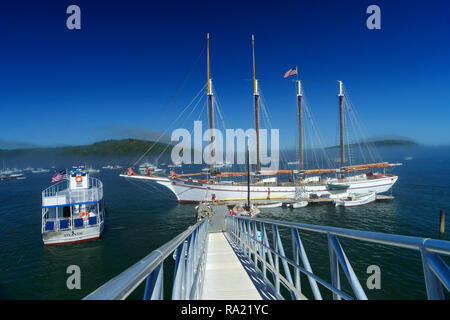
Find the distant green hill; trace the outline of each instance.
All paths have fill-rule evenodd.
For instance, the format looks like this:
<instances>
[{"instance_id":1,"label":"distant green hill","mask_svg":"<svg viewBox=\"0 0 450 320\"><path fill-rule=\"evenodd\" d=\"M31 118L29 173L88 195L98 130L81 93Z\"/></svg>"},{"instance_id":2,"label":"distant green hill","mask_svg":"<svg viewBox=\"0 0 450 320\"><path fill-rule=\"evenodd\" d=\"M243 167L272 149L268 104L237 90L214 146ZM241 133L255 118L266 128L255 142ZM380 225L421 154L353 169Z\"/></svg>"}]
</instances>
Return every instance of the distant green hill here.
<instances>
[{"instance_id":1,"label":"distant green hill","mask_svg":"<svg viewBox=\"0 0 450 320\"><path fill-rule=\"evenodd\" d=\"M401 146L416 146L419 144L409 139L384 139L382 140L374 140L368 141L368 144L373 146L380 147ZM331 147L325 148L328 149L338 148L341 146L337 145ZM358 144L354 143L349 145L350 147L357 146L357 145Z\"/></svg>"},{"instance_id":2,"label":"distant green hill","mask_svg":"<svg viewBox=\"0 0 450 320\"><path fill-rule=\"evenodd\" d=\"M154 145L148 154L170 153L172 149L172 146L168 144L150 141L134 139L124 139L122 140L108 140L94 143L90 145L71 146L48 148L33 148L4 150L0 150L0 156L6 156L32 154L42 154L65 155L94 156L127 155L137 155L142 154L147 151L150 146Z\"/></svg>"}]
</instances>

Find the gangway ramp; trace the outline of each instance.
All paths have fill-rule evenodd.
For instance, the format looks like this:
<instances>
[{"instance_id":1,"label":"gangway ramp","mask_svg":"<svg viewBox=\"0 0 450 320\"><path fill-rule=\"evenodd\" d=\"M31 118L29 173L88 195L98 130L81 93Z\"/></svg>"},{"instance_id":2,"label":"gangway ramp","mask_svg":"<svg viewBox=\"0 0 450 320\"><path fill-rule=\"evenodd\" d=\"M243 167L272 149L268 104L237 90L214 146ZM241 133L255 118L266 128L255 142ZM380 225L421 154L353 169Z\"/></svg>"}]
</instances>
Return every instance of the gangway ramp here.
<instances>
[{"instance_id":1,"label":"gangway ramp","mask_svg":"<svg viewBox=\"0 0 450 320\"><path fill-rule=\"evenodd\" d=\"M362 242L414 251L420 254L427 297L433 300L444 300L450 289L450 269L445 259L450 256L450 242L444 240L389 234L259 218L224 215L225 210L216 210L213 214L199 221L100 287L85 298L93 300L118 299L126 299L140 284L145 285L143 300L154 299L195 300L203 299L216 300L236 300L285 299L300 300L313 298L319 300L332 298L336 300L368 299L365 290L365 279L359 279L351 266L362 262L357 257L350 261L345 252L349 245L358 246ZM314 272L302 240L308 236L311 232L322 236L327 240L328 254L330 269L328 277L320 277ZM344 248L339 240L343 238L349 240ZM340 281L346 281L349 286L344 290ZM168 272L171 279L163 280ZM300 281L301 276L306 277L307 281ZM316 254L313 250L310 255Z\"/></svg>"},{"instance_id":2,"label":"gangway ramp","mask_svg":"<svg viewBox=\"0 0 450 320\"><path fill-rule=\"evenodd\" d=\"M203 290L201 298L209 300L261 300L262 298L255 285L226 238L224 232L217 232L208 234L208 244L206 264L204 279Z\"/></svg>"}]
</instances>

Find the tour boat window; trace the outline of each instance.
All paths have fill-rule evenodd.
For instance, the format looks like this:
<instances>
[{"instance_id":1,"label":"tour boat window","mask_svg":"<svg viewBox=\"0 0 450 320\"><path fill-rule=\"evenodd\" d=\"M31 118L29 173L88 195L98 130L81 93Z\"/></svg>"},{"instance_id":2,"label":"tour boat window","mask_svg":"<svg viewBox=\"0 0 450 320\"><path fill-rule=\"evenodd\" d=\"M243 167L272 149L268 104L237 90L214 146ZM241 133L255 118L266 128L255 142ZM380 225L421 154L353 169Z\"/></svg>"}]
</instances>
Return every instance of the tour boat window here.
<instances>
[{"instance_id":1,"label":"tour boat window","mask_svg":"<svg viewBox=\"0 0 450 320\"><path fill-rule=\"evenodd\" d=\"M63 218L70 218L70 206L66 206L62 207L63 209Z\"/></svg>"}]
</instances>

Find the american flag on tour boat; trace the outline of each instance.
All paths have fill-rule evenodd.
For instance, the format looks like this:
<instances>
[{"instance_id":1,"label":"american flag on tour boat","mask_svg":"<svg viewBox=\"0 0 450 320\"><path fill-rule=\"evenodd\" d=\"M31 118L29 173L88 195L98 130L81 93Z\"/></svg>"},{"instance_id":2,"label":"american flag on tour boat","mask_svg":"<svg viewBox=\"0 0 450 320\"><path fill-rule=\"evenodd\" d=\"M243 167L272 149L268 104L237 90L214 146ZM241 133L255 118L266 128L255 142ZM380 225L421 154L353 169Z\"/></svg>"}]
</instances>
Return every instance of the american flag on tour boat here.
<instances>
[{"instance_id":1,"label":"american flag on tour boat","mask_svg":"<svg viewBox=\"0 0 450 320\"><path fill-rule=\"evenodd\" d=\"M296 67L290 69L290 70L285 73L284 78L288 78L290 76L299 74L297 72L297 66L294 66Z\"/></svg>"},{"instance_id":2,"label":"american flag on tour boat","mask_svg":"<svg viewBox=\"0 0 450 320\"><path fill-rule=\"evenodd\" d=\"M67 174L67 170L62 170L56 173L52 176L52 183L59 182L59 181L68 180Z\"/></svg>"}]
</instances>

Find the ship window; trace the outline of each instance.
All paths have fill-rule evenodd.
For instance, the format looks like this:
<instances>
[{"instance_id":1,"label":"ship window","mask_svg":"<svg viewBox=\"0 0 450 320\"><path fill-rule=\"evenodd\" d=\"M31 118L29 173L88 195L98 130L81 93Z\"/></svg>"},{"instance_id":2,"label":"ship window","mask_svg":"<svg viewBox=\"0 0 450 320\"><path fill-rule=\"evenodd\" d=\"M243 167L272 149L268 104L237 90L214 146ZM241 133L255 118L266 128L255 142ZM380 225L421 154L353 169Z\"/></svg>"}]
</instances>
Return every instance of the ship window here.
<instances>
[{"instance_id":1,"label":"ship window","mask_svg":"<svg viewBox=\"0 0 450 320\"><path fill-rule=\"evenodd\" d=\"M55 214L57 214L56 207L50 207L52 208L48 208L48 211L46 217L48 219L56 219L57 215Z\"/></svg>"},{"instance_id":2,"label":"ship window","mask_svg":"<svg viewBox=\"0 0 450 320\"><path fill-rule=\"evenodd\" d=\"M63 209L63 218L70 218L70 206L64 206Z\"/></svg>"}]
</instances>

